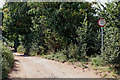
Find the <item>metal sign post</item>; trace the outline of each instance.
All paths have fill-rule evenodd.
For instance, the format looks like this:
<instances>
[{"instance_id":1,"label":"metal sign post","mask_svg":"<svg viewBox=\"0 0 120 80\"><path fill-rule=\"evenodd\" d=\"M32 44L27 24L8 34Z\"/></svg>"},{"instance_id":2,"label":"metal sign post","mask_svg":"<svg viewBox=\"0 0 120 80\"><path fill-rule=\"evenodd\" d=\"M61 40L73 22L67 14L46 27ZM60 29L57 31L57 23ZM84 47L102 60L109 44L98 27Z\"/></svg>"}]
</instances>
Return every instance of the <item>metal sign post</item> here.
<instances>
[{"instance_id":1,"label":"metal sign post","mask_svg":"<svg viewBox=\"0 0 120 80\"><path fill-rule=\"evenodd\" d=\"M105 19L101 18L100 20L99 18L98 24L101 28L101 35L102 33L101 40L101 52L103 55L103 27L104 27L106 23Z\"/></svg>"},{"instance_id":2,"label":"metal sign post","mask_svg":"<svg viewBox=\"0 0 120 80\"><path fill-rule=\"evenodd\" d=\"M102 46L101 49L102 54L103 52L103 27L101 27L101 35L102 33L101 42L102 43L101 46Z\"/></svg>"}]
</instances>

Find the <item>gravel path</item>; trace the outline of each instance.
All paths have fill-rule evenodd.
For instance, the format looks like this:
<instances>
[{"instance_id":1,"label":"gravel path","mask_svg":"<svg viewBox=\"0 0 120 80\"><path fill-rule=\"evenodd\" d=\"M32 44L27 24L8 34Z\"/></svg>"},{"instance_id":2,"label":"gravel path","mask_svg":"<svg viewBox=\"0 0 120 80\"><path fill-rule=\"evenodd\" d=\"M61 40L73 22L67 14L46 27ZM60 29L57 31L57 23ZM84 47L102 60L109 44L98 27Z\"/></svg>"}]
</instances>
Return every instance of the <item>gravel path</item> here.
<instances>
[{"instance_id":1,"label":"gravel path","mask_svg":"<svg viewBox=\"0 0 120 80\"><path fill-rule=\"evenodd\" d=\"M88 70L82 71L84 70L79 67L74 67L74 65L70 65L66 63L62 63L55 61L45 59L38 57L23 56L23 55L16 53L14 53L15 57L14 55L15 61L15 66L11 73L9 74L10 78L100 78L100 76L99 75L95 75L95 74L94 70L86 69Z\"/></svg>"}]
</instances>

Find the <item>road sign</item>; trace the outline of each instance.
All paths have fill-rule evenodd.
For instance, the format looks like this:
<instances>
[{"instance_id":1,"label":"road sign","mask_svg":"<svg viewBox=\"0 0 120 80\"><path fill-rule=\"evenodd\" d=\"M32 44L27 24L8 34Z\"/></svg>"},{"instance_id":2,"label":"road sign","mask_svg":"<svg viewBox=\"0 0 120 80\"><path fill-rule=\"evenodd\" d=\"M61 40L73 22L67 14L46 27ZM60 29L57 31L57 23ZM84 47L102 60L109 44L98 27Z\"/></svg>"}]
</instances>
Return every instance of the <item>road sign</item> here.
<instances>
[{"instance_id":1,"label":"road sign","mask_svg":"<svg viewBox=\"0 0 120 80\"><path fill-rule=\"evenodd\" d=\"M102 36L101 37L101 53L103 53L103 28L106 24L106 23L105 19L102 18L98 20L98 24L101 28L101 32Z\"/></svg>"},{"instance_id":2,"label":"road sign","mask_svg":"<svg viewBox=\"0 0 120 80\"><path fill-rule=\"evenodd\" d=\"M98 24L101 28L102 27L106 25L106 23L105 19L101 18L100 20L99 18Z\"/></svg>"}]
</instances>

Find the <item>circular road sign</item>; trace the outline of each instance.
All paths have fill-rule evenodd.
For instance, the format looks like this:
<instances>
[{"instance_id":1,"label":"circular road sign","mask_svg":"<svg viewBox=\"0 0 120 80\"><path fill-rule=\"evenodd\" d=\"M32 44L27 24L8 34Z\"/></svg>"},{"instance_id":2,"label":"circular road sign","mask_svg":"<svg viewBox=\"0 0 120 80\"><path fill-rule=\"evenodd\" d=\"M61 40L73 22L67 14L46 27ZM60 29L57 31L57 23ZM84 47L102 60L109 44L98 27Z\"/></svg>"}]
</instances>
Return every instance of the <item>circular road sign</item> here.
<instances>
[{"instance_id":1,"label":"circular road sign","mask_svg":"<svg viewBox=\"0 0 120 80\"><path fill-rule=\"evenodd\" d=\"M105 19L101 18L100 20L99 18L98 24L101 28L102 27L106 25L106 23Z\"/></svg>"}]
</instances>

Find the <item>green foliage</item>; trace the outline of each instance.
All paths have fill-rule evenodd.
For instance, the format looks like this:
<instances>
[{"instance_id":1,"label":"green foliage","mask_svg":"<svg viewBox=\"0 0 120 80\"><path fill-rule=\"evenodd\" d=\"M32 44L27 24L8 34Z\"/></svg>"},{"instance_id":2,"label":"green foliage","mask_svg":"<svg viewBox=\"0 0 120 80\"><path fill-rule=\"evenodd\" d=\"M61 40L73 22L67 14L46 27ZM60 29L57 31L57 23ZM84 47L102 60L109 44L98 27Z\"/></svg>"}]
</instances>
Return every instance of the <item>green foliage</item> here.
<instances>
[{"instance_id":1,"label":"green foliage","mask_svg":"<svg viewBox=\"0 0 120 80\"><path fill-rule=\"evenodd\" d=\"M85 57L86 56L90 56L95 54L96 53L101 53L99 52L100 50L100 40L99 33L99 29L98 29L93 26L92 27L93 23L88 23L87 19L87 15L86 13L85 18L83 22L81 22L82 26L79 26L76 32L77 32L78 35L77 40L79 47L79 55Z\"/></svg>"},{"instance_id":2,"label":"green foliage","mask_svg":"<svg viewBox=\"0 0 120 80\"><path fill-rule=\"evenodd\" d=\"M68 61L68 60L65 54L64 53L63 55L64 51L59 51L55 54L51 54L43 56L48 59L53 60L59 61L64 63L64 62Z\"/></svg>"},{"instance_id":3,"label":"green foliage","mask_svg":"<svg viewBox=\"0 0 120 80\"><path fill-rule=\"evenodd\" d=\"M105 63L112 64L115 66L119 64L120 64L120 44L118 42L119 37L118 39L119 36L117 35L120 34L120 32L118 28L116 27L105 27L104 31L105 29L104 43L104 50L103 55L102 53L104 60L107 62Z\"/></svg>"},{"instance_id":4,"label":"green foliage","mask_svg":"<svg viewBox=\"0 0 120 80\"><path fill-rule=\"evenodd\" d=\"M25 53L29 54L30 50L37 52L37 53L41 51L44 52L52 52L54 53L61 49L65 48L66 47L72 42L74 43L72 44L77 44L77 42L76 38L78 38L78 34L76 32L77 28L82 26L83 25L82 22L83 22L85 13L87 13L88 14L86 19L90 22L93 22L96 18L96 17L92 15L96 14L95 9L96 8L93 8L91 3L86 2L80 3L60 3L58 2L50 3L44 2L46 3L6 3L3 10L4 14L4 18L3 22L4 24L3 31L5 31L3 35L11 41L14 41L15 50L19 45L19 37L21 38L20 40L24 46L26 51ZM45 50L41 49L40 45L41 46L44 47Z\"/></svg>"},{"instance_id":5,"label":"green foliage","mask_svg":"<svg viewBox=\"0 0 120 80\"><path fill-rule=\"evenodd\" d=\"M90 3L84 2L86 3L62 3L61 2L60 7L57 11L56 9L55 17L54 15L52 22L53 21L51 25L53 25L53 29L55 29L58 34L63 37L64 44L65 42L66 44L65 46L69 45L71 42L76 43L77 41L76 39L78 35L76 33L76 29L79 28L77 27L82 25L81 22L83 22L85 13L89 14L88 17L88 21L92 22L90 20L90 18L93 18L94 20L93 16L95 9L91 7L93 5Z\"/></svg>"},{"instance_id":6,"label":"green foliage","mask_svg":"<svg viewBox=\"0 0 120 80\"><path fill-rule=\"evenodd\" d=\"M91 59L91 65L97 66L101 66L105 65L104 61L101 56L98 56L97 54L97 56Z\"/></svg>"},{"instance_id":7,"label":"green foliage","mask_svg":"<svg viewBox=\"0 0 120 80\"><path fill-rule=\"evenodd\" d=\"M21 53L25 53L25 49L23 45L19 45L17 49L18 52Z\"/></svg>"},{"instance_id":8,"label":"green foliage","mask_svg":"<svg viewBox=\"0 0 120 80\"><path fill-rule=\"evenodd\" d=\"M2 12L2 9L0 7L0 12Z\"/></svg>"},{"instance_id":9,"label":"green foliage","mask_svg":"<svg viewBox=\"0 0 120 80\"><path fill-rule=\"evenodd\" d=\"M68 53L66 55L68 54L68 59L74 59L74 62L76 60L77 61L80 56L79 55L79 47L75 44L71 43L68 48Z\"/></svg>"},{"instance_id":10,"label":"green foliage","mask_svg":"<svg viewBox=\"0 0 120 80\"><path fill-rule=\"evenodd\" d=\"M114 66L118 66L120 63L120 46L119 42L120 36L120 21L119 23L120 19L120 14L119 16L120 10L119 11L120 5L120 3L110 3L105 5L107 6L105 8L102 4L103 10L100 9L100 11L102 12L98 13L101 17L103 17L107 20L107 24L104 28L104 50L102 54L102 58L106 61L103 62L106 62L108 64L112 64Z\"/></svg>"},{"instance_id":11,"label":"green foliage","mask_svg":"<svg viewBox=\"0 0 120 80\"><path fill-rule=\"evenodd\" d=\"M120 18L119 13L120 15L120 9L119 11L120 4L118 3L112 3L106 4L106 7L102 5L100 5L104 8L102 9L99 5L97 9L93 8L91 3L87 2L72 2L74 3L66 2L68 3L62 2L55 2L47 3L49 2L33 3L27 2L23 3L6 3L3 9L4 14L3 25L3 36L9 40L10 42L14 42L14 47L17 48L18 46L18 51L24 53L28 55L45 55L47 59L51 59L58 60L62 62L69 61L73 62L74 61L84 61L84 60L88 61L90 56L96 55L97 53L97 56L93 57L91 61L92 64L97 66L102 65L102 61L115 66L120 64ZM103 17L107 20L107 24L104 28L104 51L101 55L101 33L100 28L97 23L98 19ZM96 17L96 12L98 12Z\"/></svg>"},{"instance_id":12,"label":"green foliage","mask_svg":"<svg viewBox=\"0 0 120 80\"><path fill-rule=\"evenodd\" d=\"M8 42L8 46L12 48L14 47L14 42L10 42L6 41Z\"/></svg>"},{"instance_id":13,"label":"green foliage","mask_svg":"<svg viewBox=\"0 0 120 80\"><path fill-rule=\"evenodd\" d=\"M11 48L9 48L5 46L4 46L2 41L0 41L0 71L3 71L1 72L0 73L2 73L2 79L4 79L8 78L8 74L13 67L14 62L14 58L11 50L9 49Z\"/></svg>"},{"instance_id":14,"label":"green foliage","mask_svg":"<svg viewBox=\"0 0 120 80\"><path fill-rule=\"evenodd\" d=\"M31 36L30 37L31 31L32 30L30 30L32 22L29 15L27 14L29 13L27 13L30 8L28 7L26 2L22 3L16 2L15 3L9 2L10 3L6 3L3 9L4 16L3 21L3 26L2 28L3 32L3 36L12 42L14 41L14 47L15 51L17 51L17 47L20 45L19 40L19 36L20 34L22 38L21 39L22 43L23 41L24 46L26 49L26 53L30 52L29 51L29 47L27 46L30 46Z\"/></svg>"},{"instance_id":15,"label":"green foliage","mask_svg":"<svg viewBox=\"0 0 120 80\"><path fill-rule=\"evenodd\" d=\"M34 51L30 51L29 55L31 56L35 56L36 54L36 52Z\"/></svg>"},{"instance_id":16,"label":"green foliage","mask_svg":"<svg viewBox=\"0 0 120 80\"><path fill-rule=\"evenodd\" d=\"M2 59L3 57L2 64L2 77L3 79L8 78L8 74L12 68L14 63L14 58L12 53L10 49L6 47L3 47L2 50Z\"/></svg>"},{"instance_id":17,"label":"green foliage","mask_svg":"<svg viewBox=\"0 0 120 80\"><path fill-rule=\"evenodd\" d=\"M28 11L29 15L33 16L31 17L33 25L34 26L32 30L33 35L34 35L32 40L33 40L32 46L33 44L38 45L38 47L40 50L39 46L46 48L47 53L52 52L54 53L59 50L67 47L71 42L76 43L77 43L76 37L77 39L78 35L76 32L77 27L82 25L81 22L83 22L85 12L89 14L87 20L91 22L95 21L90 19L95 19L97 18L92 15L96 13L94 8L90 7L92 6L92 4L87 2L83 3L61 3L57 2L51 3L44 2L46 3L28 3L28 4L31 8L32 9Z\"/></svg>"},{"instance_id":18,"label":"green foliage","mask_svg":"<svg viewBox=\"0 0 120 80\"><path fill-rule=\"evenodd\" d=\"M97 30L98 30L97 26L94 25L97 24L92 22L97 20L95 15L94 17L95 13L96 15L95 8L93 8L91 3L87 2L79 3L63 3L56 2L54 3L50 3L44 2L46 3L19 3L15 4L9 3L4 7L4 17L5 15L8 16L4 18L4 30L7 32L12 29L11 28L10 23L17 23L17 25L12 25L15 27L12 27L17 33L18 34L14 36L20 35L20 39L24 45L26 53L26 51L28 55L30 52L42 54L45 53L43 54L55 53L61 50L61 51L65 52L63 54L67 56L67 58L73 58L79 60L81 56L86 56L86 54L93 54L98 51L99 51L100 47L96 48L98 47L95 46L99 44L99 41L97 37ZM8 19L15 21L6 24L7 20L10 20ZM13 14L13 12L17 14L16 15L12 15L8 17L9 14ZM20 8L28 8L24 10L24 11ZM24 20L21 21L21 18L22 20L24 16ZM8 25L10 26L8 29L7 26ZM18 27L18 29L15 28ZM16 17L15 19L13 18ZM19 19L18 21L16 20ZM28 24L30 25L25 25ZM17 39L14 41L15 42ZM19 26L18 24L19 22Z\"/></svg>"},{"instance_id":19,"label":"green foliage","mask_svg":"<svg viewBox=\"0 0 120 80\"><path fill-rule=\"evenodd\" d=\"M66 56L67 55L65 55L62 53L58 53L60 52L56 53L54 57L56 58L54 59L64 63L65 62L68 60Z\"/></svg>"},{"instance_id":20,"label":"green foliage","mask_svg":"<svg viewBox=\"0 0 120 80\"><path fill-rule=\"evenodd\" d=\"M0 41L0 79L2 79L2 71L1 73L2 69L2 41Z\"/></svg>"}]
</instances>

